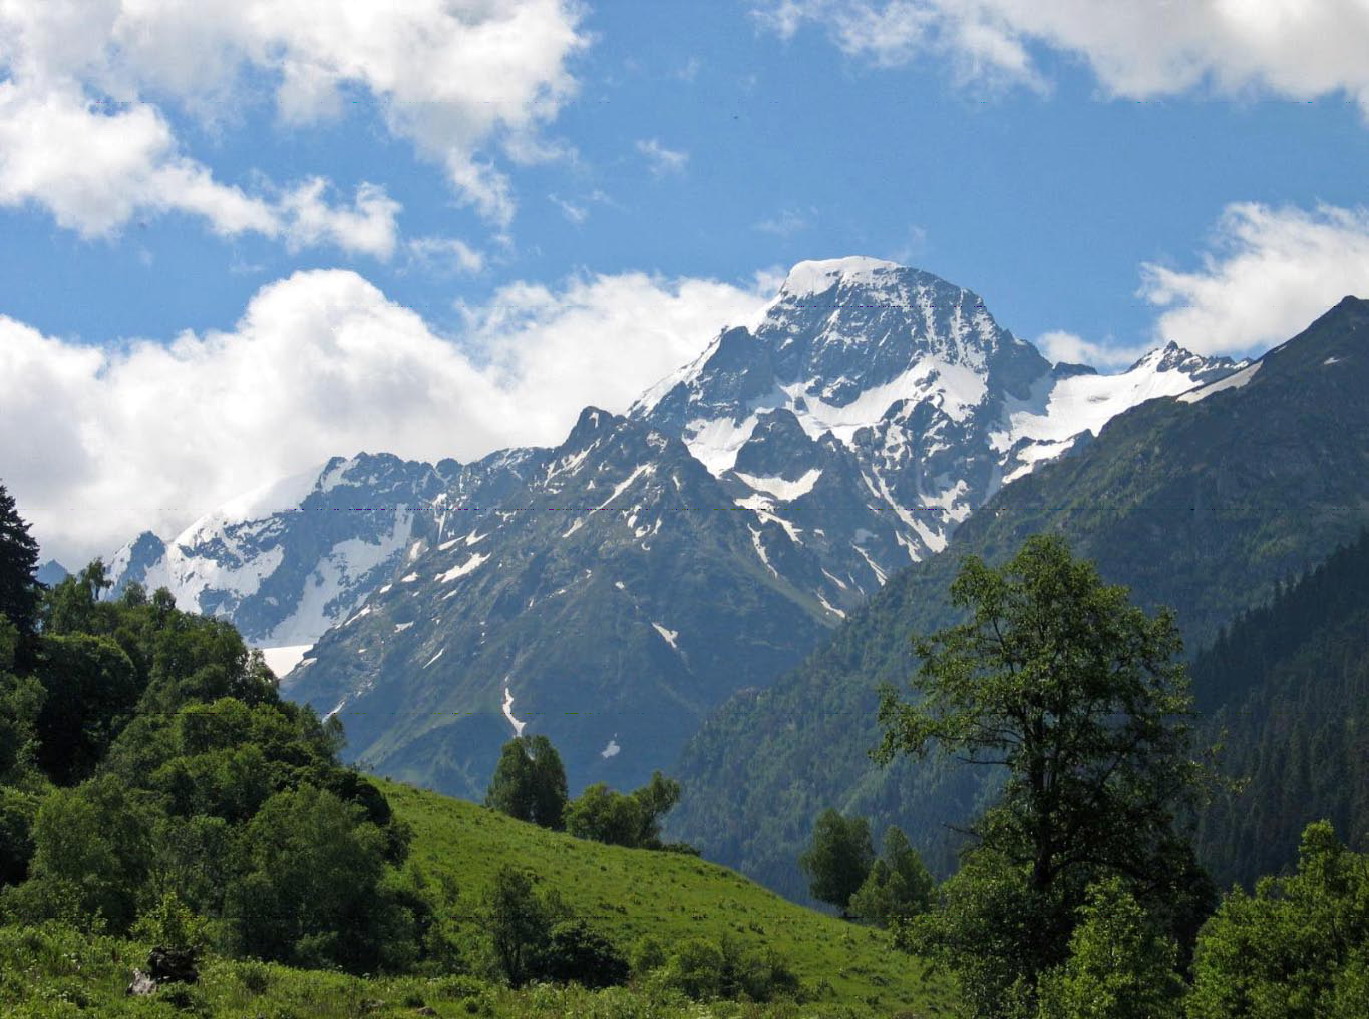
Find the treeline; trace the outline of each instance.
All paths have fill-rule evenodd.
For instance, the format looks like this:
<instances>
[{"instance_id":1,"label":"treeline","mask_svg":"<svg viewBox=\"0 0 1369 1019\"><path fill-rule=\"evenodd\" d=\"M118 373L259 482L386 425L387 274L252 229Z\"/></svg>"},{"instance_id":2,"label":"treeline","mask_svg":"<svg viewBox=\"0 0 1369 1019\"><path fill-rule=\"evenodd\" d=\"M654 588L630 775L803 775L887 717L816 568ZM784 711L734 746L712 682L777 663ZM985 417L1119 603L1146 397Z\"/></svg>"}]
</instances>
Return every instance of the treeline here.
<instances>
[{"instance_id":1,"label":"treeline","mask_svg":"<svg viewBox=\"0 0 1369 1019\"><path fill-rule=\"evenodd\" d=\"M1349 850L1325 820L1305 827L1294 875L1260 879L1252 896L1238 887L1220 898L1193 851L1195 809L1218 777L1195 758L1192 698L1172 613L1150 617L1129 604L1127 589L1102 585L1092 564L1074 559L1062 539L1038 536L999 570L969 556L951 592L966 621L915 642L922 665L906 701L896 689L884 690L880 718L885 737L875 756L881 762L938 751L1003 770L1002 794L973 824L959 870L938 888L911 896L884 917L902 948L934 960L956 976L966 1014L979 1019L1221 1019L1360 1016L1369 1002L1369 856ZM817 820L811 847L801 860L815 896L859 918L875 869L868 822L826 811ZM1308 588L1343 606L1354 602L1324 589L1343 561L1312 577ZM917 887L925 873L914 853L903 865ZM1364 556L1369 545L1363 541L1347 555ZM895 862L883 861L886 885ZM907 842L894 837L894 856Z\"/></svg>"}]
</instances>

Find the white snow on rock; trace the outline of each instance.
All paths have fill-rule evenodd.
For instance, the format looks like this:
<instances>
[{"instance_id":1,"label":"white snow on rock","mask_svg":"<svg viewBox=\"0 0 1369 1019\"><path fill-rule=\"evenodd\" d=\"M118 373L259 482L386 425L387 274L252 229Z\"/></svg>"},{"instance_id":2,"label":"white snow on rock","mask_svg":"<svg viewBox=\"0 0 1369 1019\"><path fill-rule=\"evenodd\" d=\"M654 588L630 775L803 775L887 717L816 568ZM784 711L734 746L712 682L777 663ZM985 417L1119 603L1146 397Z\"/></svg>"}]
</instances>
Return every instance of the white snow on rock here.
<instances>
[{"instance_id":1,"label":"white snow on rock","mask_svg":"<svg viewBox=\"0 0 1369 1019\"><path fill-rule=\"evenodd\" d=\"M449 582L472 572L491 557L487 554L474 553L465 562L435 577L436 581L443 583Z\"/></svg>"},{"instance_id":2,"label":"white snow on rock","mask_svg":"<svg viewBox=\"0 0 1369 1019\"><path fill-rule=\"evenodd\" d=\"M441 649L434 655L429 660L423 667L425 669L436 662L437 660L441 658L444 652L445 648Z\"/></svg>"},{"instance_id":3,"label":"white snow on rock","mask_svg":"<svg viewBox=\"0 0 1369 1019\"><path fill-rule=\"evenodd\" d=\"M680 632L671 630L656 622L652 622L652 626L658 633L674 650L678 651L677 640Z\"/></svg>"},{"instance_id":4,"label":"white snow on rock","mask_svg":"<svg viewBox=\"0 0 1369 1019\"><path fill-rule=\"evenodd\" d=\"M802 261L793 266L780 288L779 295L797 298L810 297L824 293L840 282L851 284L869 284L877 282L877 274L903 268L897 263L864 256L849 256L835 259Z\"/></svg>"},{"instance_id":5,"label":"white snow on rock","mask_svg":"<svg viewBox=\"0 0 1369 1019\"><path fill-rule=\"evenodd\" d=\"M1262 363L1258 361L1224 378L1177 397L1181 402L1188 403L1198 402L1215 393L1223 390L1241 388L1248 384L1261 367Z\"/></svg>"},{"instance_id":6,"label":"white snow on rock","mask_svg":"<svg viewBox=\"0 0 1369 1019\"><path fill-rule=\"evenodd\" d=\"M283 678L296 668L303 660L307 652L312 649L312 644L261 648L266 664L278 678Z\"/></svg>"},{"instance_id":7,"label":"white snow on rock","mask_svg":"<svg viewBox=\"0 0 1369 1019\"><path fill-rule=\"evenodd\" d=\"M753 489L764 492L783 502L791 501L810 492L822 473L821 469L810 469L799 479L791 481L776 477L758 477L735 471L736 476Z\"/></svg>"},{"instance_id":8,"label":"white snow on rock","mask_svg":"<svg viewBox=\"0 0 1369 1019\"><path fill-rule=\"evenodd\" d=\"M512 712L512 706L514 702L514 698L508 686L504 688L504 697L502 707L503 714L513 727L517 737L521 737L527 722L517 719Z\"/></svg>"},{"instance_id":9,"label":"white snow on rock","mask_svg":"<svg viewBox=\"0 0 1369 1019\"><path fill-rule=\"evenodd\" d=\"M394 633L402 633L413 625L412 621L395 624L394 629Z\"/></svg>"},{"instance_id":10,"label":"white snow on rock","mask_svg":"<svg viewBox=\"0 0 1369 1019\"><path fill-rule=\"evenodd\" d=\"M356 537L337 543L320 561L305 582L294 613L272 631L269 642L273 647L315 642L344 611L356 611L370 594L356 584L371 571L396 555L408 540L413 524L413 514L406 510L398 515L391 533L375 544Z\"/></svg>"}]
</instances>

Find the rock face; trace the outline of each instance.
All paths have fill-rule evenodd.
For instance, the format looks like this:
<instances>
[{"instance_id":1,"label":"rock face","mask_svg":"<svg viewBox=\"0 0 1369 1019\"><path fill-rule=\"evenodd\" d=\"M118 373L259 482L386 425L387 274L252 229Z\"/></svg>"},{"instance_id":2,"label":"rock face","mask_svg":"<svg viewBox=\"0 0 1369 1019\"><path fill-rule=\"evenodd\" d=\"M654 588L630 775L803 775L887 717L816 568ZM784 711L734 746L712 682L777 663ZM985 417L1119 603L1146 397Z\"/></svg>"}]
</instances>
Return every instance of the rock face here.
<instances>
[{"instance_id":1,"label":"rock face","mask_svg":"<svg viewBox=\"0 0 1369 1019\"><path fill-rule=\"evenodd\" d=\"M497 453L474 464L416 464L385 455L339 459L200 520L172 543L144 534L115 557L118 581L170 586L183 606L232 618L257 644L275 649L288 694L344 718L352 754L378 770L465 796L482 796L502 741L522 723L554 739L576 788L600 779L628 787L669 766L706 714L739 689L766 686L899 571L943 549L954 530L994 493L1043 461L1080 448L1111 416L1151 396L1178 393L1239 366L1166 347L1119 375L1102 376L1083 366L1051 366L1034 348L997 325L977 295L924 272L869 258L799 263L755 322L724 329L700 357L651 389L623 417L588 407L560 447Z\"/></svg>"}]
</instances>

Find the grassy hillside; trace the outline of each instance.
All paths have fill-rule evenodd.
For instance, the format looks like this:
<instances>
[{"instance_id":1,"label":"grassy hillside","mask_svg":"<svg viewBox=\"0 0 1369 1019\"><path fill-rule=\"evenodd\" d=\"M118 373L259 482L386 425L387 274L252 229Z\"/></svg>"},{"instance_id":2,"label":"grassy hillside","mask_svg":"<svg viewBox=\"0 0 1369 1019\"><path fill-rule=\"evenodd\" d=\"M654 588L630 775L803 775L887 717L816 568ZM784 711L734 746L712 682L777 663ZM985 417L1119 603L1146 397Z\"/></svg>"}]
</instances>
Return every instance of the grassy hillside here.
<instances>
[{"instance_id":1,"label":"grassy hillside","mask_svg":"<svg viewBox=\"0 0 1369 1019\"><path fill-rule=\"evenodd\" d=\"M922 964L893 949L887 934L798 907L727 869L690 856L621 848L583 841L517 821L481 807L403 785L377 780L398 817L413 826L412 860L431 875L448 875L457 882L461 901L474 903L502 863L515 863L530 868L542 878L542 890L557 889L569 905L625 946L648 933L668 944L687 937L732 938L746 946L769 946L784 955L805 985L824 988L823 1001L872 1006L874 1014L887 1015L904 1009L932 1015L944 1012L951 995L944 979L926 977ZM821 1014L810 1006L802 1014Z\"/></svg>"},{"instance_id":2,"label":"grassy hillside","mask_svg":"<svg viewBox=\"0 0 1369 1019\"><path fill-rule=\"evenodd\" d=\"M800 908L723 868L689 856L599 845L525 824L472 804L390 782L380 783L397 816L413 827L412 861L431 878L445 875L458 884L457 910L462 923L475 924L474 906L501 863L515 863L538 873L542 892L557 890L567 904L626 947L647 933L667 944L689 937L732 938L748 946L768 946L784 954L813 1000L801 1004L694 1003L674 992L638 986L600 991L542 986L516 991L469 976L403 976L372 978L215 957L206 960L198 985L169 985L147 999L124 995L133 967L142 965L149 946L130 940L82 934L64 926L0 927L0 1014L31 1019L83 1016L260 1016L266 1019L341 1019L427 1015L609 1019L725 1019L803 1019L807 1017L936 1016L950 1012L951 993L945 977L926 977L923 965L893 949L887 935Z\"/></svg>"}]
</instances>

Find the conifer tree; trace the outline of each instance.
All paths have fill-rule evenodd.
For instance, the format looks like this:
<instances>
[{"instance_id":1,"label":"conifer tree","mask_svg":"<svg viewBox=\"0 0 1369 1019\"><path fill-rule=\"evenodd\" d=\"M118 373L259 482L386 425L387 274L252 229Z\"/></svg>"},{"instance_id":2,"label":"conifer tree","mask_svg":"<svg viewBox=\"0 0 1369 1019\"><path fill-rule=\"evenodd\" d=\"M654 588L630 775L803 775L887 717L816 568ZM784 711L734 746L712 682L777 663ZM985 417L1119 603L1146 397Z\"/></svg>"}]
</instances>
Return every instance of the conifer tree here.
<instances>
[{"instance_id":1,"label":"conifer tree","mask_svg":"<svg viewBox=\"0 0 1369 1019\"><path fill-rule=\"evenodd\" d=\"M37 565L39 550L37 542L29 533L29 526L18 513L15 502L4 486L0 483L0 613L8 617L24 638L34 634L37 617L40 586L34 576Z\"/></svg>"}]
</instances>

